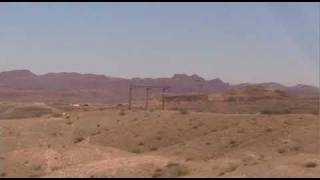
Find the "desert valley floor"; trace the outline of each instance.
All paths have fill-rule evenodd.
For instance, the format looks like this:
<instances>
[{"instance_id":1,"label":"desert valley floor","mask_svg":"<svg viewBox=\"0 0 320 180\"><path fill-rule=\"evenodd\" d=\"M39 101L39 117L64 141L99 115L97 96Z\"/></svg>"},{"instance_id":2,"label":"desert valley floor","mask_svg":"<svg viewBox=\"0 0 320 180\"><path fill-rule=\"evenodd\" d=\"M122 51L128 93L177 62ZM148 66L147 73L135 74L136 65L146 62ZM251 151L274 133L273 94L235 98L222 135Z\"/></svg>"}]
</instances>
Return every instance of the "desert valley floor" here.
<instances>
[{"instance_id":1,"label":"desert valley floor","mask_svg":"<svg viewBox=\"0 0 320 180\"><path fill-rule=\"evenodd\" d=\"M319 115L310 113L290 114L229 114L189 111L167 110L129 110L117 107L111 108L99 106L92 108L70 109L61 115L56 113L47 114L37 117L24 118L20 117L3 117L0 121L0 171L1 177L320 177L320 159L319 155L320 145L319 139L320 133L320 124ZM28 114L26 110L19 113Z\"/></svg>"}]
</instances>

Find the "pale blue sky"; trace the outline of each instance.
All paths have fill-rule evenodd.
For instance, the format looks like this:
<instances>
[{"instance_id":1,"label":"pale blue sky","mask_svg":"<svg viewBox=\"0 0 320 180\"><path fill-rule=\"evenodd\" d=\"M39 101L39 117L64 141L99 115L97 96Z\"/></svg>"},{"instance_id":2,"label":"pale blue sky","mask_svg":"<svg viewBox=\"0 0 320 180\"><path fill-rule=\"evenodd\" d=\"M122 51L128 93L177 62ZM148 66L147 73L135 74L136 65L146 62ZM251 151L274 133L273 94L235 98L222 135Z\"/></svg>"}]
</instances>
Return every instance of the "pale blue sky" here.
<instances>
[{"instance_id":1,"label":"pale blue sky","mask_svg":"<svg viewBox=\"0 0 320 180\"><path fill-rule=\"evenodd\" d=\"M19 69L29 69L36 73L57 72L71 71L85 73L96 73L119 77L169 77L176 73L197 74L207 79L212 79L218 77L230 83L251 82L266 82L273 81L291 85L301 83L319 85L319 16L320 7L319 3L172 3L0 3L0 71Z\"/></svg>"}]
</instances>

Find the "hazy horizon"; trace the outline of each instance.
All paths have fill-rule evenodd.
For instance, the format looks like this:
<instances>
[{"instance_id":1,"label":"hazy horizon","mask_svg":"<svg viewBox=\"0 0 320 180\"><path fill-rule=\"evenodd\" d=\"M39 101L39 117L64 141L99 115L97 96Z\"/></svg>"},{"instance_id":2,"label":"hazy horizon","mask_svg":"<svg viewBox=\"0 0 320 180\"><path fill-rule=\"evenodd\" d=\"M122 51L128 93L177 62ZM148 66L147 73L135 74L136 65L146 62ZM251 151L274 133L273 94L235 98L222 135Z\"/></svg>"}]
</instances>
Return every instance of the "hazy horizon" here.
<instances>
[{"instance_id":1,"label":"hazy horizon","mask_svg":"<svg viewBox=\"0 0 320 180\"><path fill-rule=\"evenodd\" d=\"M275 82L287 85L305 84L319 87L319 31L320 9L319 3L0 3L0 72L21 69L27 69L37 74L43 74L53 72L72 72L98 74L114 77L127 78L149 78L170 77L174 74L196 74L208 80L218 78L231 84Z\"/></svg>"},{"instance_id":2,"label":"hazy horizon","mask_svg":"<svg viewBox=\"0 0 320 180\"><path fill-rule=\"evenodd\" d=\"M225 83L230 83L228 84L233 85L248 84L246 83L253 84L274 83L276 83L291 87L289 86L303 85L314 86L320 88L319 85L315 85L303 83L287 84L282 83L275 81L257 82L249 82L245 81L236 83L229 82L220 77L212 77L207 78L203 77L198 74L179 73L175 73L171 75L167 76L151 77L126 77L114 76L110 76L106 74L93 73L77 72L73 71L65 72L67 71L59 72L52 72L36 73L33 71L29 69L11 69L13 70L0 71L0 73L4 72L23 71L29 71L39 76L45 75L53 73L57 74L58 73L77 73L83 75L89 75L87 74L94 75L103 75L109 78L113 78L128 79L128 80L137 78L144 79L149 79L167 78L171 78L175 75L179 75L183 74L184 75L191 76L196 75L208 81L208 80L219 79L223 81Z\"/></svg>"}]
</instances>

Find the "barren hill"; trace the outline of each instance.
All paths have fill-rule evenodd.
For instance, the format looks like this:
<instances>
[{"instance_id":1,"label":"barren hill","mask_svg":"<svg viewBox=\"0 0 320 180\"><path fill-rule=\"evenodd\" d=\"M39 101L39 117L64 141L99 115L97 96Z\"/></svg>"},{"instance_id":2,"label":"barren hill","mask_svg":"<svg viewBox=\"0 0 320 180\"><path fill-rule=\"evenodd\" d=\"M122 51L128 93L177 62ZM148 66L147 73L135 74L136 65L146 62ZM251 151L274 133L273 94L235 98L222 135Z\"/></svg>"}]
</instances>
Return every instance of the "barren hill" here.
<instances>
[{"instance_id":1,"label":"barren hill","mask_svg":"<svg viewBox=\"0 0 320 180\"><path fill-rule=\"evenodd\" d=\"M130 84L137 84L160 85L170 86L170 93L190 93L194 92L203 93L221 93L232 88L242 87L251 84L231 85L218 78L207 80L197 75L176 74L169 78L135 78L129 79L108 77L103 75L72 73L50 73L42 75L37 75L28 70L17 70L13 71L0 72L0 99L14 101L36 101L83 102L117 102L126 101L128 94L128 88ZM266 83L262 86L267 87L277 88L288 92L288 94L318 96L319 94L319 88L305 85L299 85L292 87L288 87L274 83ZM142 92L137 92L136 97L139 98L144 97Z\"/></svg>"}]
</instances>

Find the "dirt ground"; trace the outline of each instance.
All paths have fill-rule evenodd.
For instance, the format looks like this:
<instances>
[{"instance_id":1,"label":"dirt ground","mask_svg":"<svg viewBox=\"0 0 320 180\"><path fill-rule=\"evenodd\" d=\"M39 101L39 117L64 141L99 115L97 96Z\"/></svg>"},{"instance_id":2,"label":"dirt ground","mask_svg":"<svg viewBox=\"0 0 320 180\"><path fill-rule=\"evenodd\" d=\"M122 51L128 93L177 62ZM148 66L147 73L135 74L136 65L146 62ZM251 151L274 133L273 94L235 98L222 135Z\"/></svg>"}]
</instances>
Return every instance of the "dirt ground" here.
<instances>
[{"instance_id":1,"label":"dirt ground","mask_svg":"<svg viewBox=\"0 0 320 180\"><path fill-rule=\"evenodd\" d=\"M88 108L90 109L68 110L60 116L46 114L38 117L1 119L0 124L0 177L6 177L320 177L320 122L319 115L311 113L299 114L228 114L204 112L167 110L121 110L121 108Z\"/></svg>"}]
</instances>

